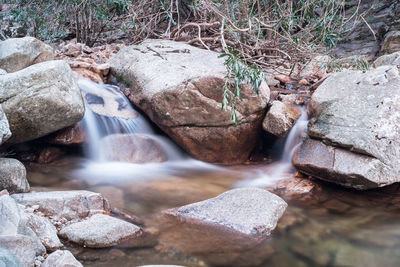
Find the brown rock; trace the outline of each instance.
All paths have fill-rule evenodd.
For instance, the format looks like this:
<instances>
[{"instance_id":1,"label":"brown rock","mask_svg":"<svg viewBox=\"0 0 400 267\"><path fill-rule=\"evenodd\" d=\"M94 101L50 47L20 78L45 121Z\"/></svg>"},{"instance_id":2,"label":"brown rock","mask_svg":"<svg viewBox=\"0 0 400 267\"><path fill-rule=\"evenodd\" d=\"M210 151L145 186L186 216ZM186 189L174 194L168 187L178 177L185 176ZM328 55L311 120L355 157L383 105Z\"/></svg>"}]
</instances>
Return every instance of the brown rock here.
<instances>
[{"instance_id":1,"label":"brown rock","mask_svg":"<svg viewBox=\"0 0 400 267\"><path fill-rule=\"evenodd\" d=\"M41 164L45 164L50 163L58 159L64 155L65 153L63 150L57 147L46 147L42 149L37 160L37 163Z\"/></svg>"},{"instance_id":2,"label":"brown rock","mask_svg":"<svg viewBox=\"0 0 400 267\"><path fill-rule=\"evenodd\" d=\"M86 135L81 122L79 122L74 125L59 131L55 134L55 136L50 139L49 143L53 144L64 145L69 145L80 144L84 143L86 139Z\"/></svg>"},{"instance_id":3,"label":"brown rock","mask_svg":"<svg viewBox=\"0 0 400 267\"><path fill-rule=\"evenodd\" d=\"M161 145L156 140L149 136L142 134L117 134L113 135L106 136L102 141L101 152L103 157L108 160L127 162L135 163L158 162L163 162L167 160L167 157L165 152Z\"/></svg>"},{"instance_id":4,"label":"brown rock","mask_svg":"<svg viewBox=\"0 0 400 267\"><path fill-rule=\"evenodd\" d=\"M249 86L244 86L242 91L243 101L237 101L237 108L238 126L231 119L231 110L221 111L223 89L225 81L226 70L223 59L218 58L218 54L181 43L164 40L148 40L139 45L124 48L109 60L113 74L129 83L130 88L125 92L129 99L144 111L150 118L154 122L177 143L190 154L203 161L231 164L245 162L258 140L261 124L269 98L269 87L263 82L259 89L259 96L254 94Z\"/></svg>"},{"instance_id":5,"label":"brown rock","mask_svg":"<svg viewBox=\"0 0 400 267\"><path fill-rule=\"evenodd\" d=\"M286 84L291 82L291 78L287 75L281 74L277 75L274 78L282 83Z\"/></svg>"},{"instance_id":6,"label":"brown rock","mask_svg":"<svg viewBox=\"0 0 400 267\"><path fill-rule=\"evenodd\" d=\"M305 86L309 84L309 82L305 79L301 79L299 82L300 85L304 85Z\"/></svg>"},{"instance_id":7,"label":"brown rock","mask_svg":"<svg viewBox=\"0 0 400 267\"><path fill-rule=\"evenodd\" d=\"M103 81L101 76L97 73L85 68L73 68L72 70L80 76L84 78L87 78L97 83L99 83Z\"/></svg>"},{"instance_id":8,"label":"brown rock","mask_svg":"<svg viewBox=\"0 0 400 267\"><path fill-rule=\"evenodd\" d=\"M381 50L382 52L388 54L400 51L400 31L391 31L386 34L383 43L382 41Z\"/></svg>"}]
</instances>

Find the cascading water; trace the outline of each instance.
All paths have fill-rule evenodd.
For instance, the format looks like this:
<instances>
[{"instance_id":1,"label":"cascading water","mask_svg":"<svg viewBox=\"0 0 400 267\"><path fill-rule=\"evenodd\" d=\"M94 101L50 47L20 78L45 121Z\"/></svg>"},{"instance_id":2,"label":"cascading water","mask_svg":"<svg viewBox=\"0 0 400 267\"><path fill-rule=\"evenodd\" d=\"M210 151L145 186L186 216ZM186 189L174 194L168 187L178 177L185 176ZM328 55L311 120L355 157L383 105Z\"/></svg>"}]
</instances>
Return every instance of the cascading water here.
<instances>
[{"instance_id":1,"label":"cascading water","mask_svg":"<svg viewBox=\"0 0 400 267\"><path fill-rule=\"evenodd\" d=\"M171 141L167 138L156 134L149 122L138 112L134 108L117 86L97 83L87 79L81 78L76 81L83 94L86 108L83 125L88 138L85 153L88 159L81 170L76 171L76 176L105 181L114 180L149 179L149 177L174 173L190 169L210 170L218 167L192 159L183 152ZM159 156L153 150L149 149L149 153L143 152L139 155L135 155L144 143L149 143L150 148L159 148L159 152L163 154ZM140 160L144 157L148 158L152 155L158 156L163 159L157 162L151 161L147 163ZM125 138L122 143L118 141L110 145L108 141L114 136ZM119 154L127 156L136 161L120 161L113 158L121 158Z\"/></svg>"},{"instance_id":2,"label":"cascading water","mask_svg":"<svg viewBox=\"0 0 400 267\"><path fill-rule=\"evenodd\" d=\"M237 185L239 187L247 186L262 187L268 186L273 184L280 180L286 179L292 177L294 171L291 160L294 152L297 147L300 143L305 134L308 122L307 114L304 106L301 110L301 115L298 119L286 138L284 144L283 152L279 160L269 165L265 168L257 171L255 176L253 172L250 178L239 182Z\"/></svg>"}]
</instances>

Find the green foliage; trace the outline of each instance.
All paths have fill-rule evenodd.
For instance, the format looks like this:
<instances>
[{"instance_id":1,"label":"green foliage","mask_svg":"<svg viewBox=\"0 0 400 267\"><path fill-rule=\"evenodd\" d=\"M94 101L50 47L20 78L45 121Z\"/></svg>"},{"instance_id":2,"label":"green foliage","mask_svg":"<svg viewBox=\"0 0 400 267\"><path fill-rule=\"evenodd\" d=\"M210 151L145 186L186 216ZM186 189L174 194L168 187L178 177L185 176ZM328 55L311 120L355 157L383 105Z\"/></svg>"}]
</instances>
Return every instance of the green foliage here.
<instances>
[{"instance_id":1,"label":"green foliage","mask_svg":"<svg viewBox=\"0 0 400 267\"><path fill-rule=\"evenodd\" d=\"M130 0L45 0L37 1L15 0L7 2L16 4L16 7L11 10L10 14L13 20L20 23L28 28L32 29L31 35L41 39L45 39L62 38L67 36L69 32L74 31L79 42L85 43L90 46L94 44L99 36L99 34L105 30L109 22L116 16L122 15L128 11Z\"/></svg>"},{"instance_id":2,"label":"green foliage","mask_svg":"<svg viewBox=\"0 0 400 267\"><path fill-rule=\"evenodd\" d=\"M357 58L355 61L354 65L356 69L364 71L368 70L370 66L368 61L364 58Z\"/></svg>"},{"instance_id":3,"label":"green foliage","mask_svg":"<svg viewBox=\"0 0 400 267\"><path fill-rule=\"evenodd\" d=\"M225 64L227 71L223 94L222 107L223 110L227 110L229 105L231 109L231 119L238 125L238 121L236 111L236 99L242 100L241 92L242 86L246 84L250 84L254 93L259 94L258 90L261 84L265 80L265 76L262 70L255 65L249 65L243 60L238 57L238 52L231 49L226 52L221 54L219 57L225 57Z\"/></svg>"}]
</instances>

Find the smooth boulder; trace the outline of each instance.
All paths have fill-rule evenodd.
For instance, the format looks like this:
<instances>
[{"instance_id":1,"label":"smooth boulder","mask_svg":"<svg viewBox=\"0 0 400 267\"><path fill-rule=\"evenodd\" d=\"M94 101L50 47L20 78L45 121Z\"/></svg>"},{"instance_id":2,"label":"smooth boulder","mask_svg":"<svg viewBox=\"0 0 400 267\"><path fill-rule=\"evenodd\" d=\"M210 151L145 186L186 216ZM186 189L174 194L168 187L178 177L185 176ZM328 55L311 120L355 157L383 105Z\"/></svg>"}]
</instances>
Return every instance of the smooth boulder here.
<instances>
[{"instance_id":1,"label":"smooth boulder","mask_svg":"<svg viewBox=\"0 0 400 267\"><path fill-rule=\"evenodd\" d=\"M361 190L380 187L400 181L400 79L399 70L394 66L384 66L368 71L346 71L332 75L314 92L308 107L311 117L311 121L308 131L308 137L296 151L293 160L294 165L301 172L331 182Z\"/></svg>"},{"instance_id":2,"label":"smooth boulder","mask_svg":"<svg viewBox=\"0 0 400 267\"><path fill-rule=\"evenodd\" d=\"M166 40L147 40L140 44L123 48L109 60L112 73L129 85L129 89L124 92L132 102L143 110L149 117L155 123L185 150L198 159L209 162L226 163L230 164L243 162L248 159L249 155L257 142L270 92L267 85L264 81L259 88L259 95L253 94L250 85L243 86L242 93L243 101L237 101L238 126L231 119L231 113L229 108L225 111L221 111L223 90L225 82L226 70L223 58L219 58L217 53L194 47L183 43Z\"/></svg>"},{"instance_id":3,"label":"smooth boulder","mask_svg":"<svg viewBox=\"0 0 400 267\"><path fill-rule=\"evenodd\" d=\"M153 137L149 135L141 134L114 134L103 138L101 144L101 150L102 158L106 160L125 162L137 163L158 162L163 162L167 160L167 156L161 144Z\"/></svg>"},{"instance_id":4,"label":"smooth boulder","mask_svg":"<svg viewBox=\"0 0 400 267\"><path fill-rule=\"evenodd\" d=\"M161 231L161 238L160 242L167 246L171 246L184 252L198 256L212 264L225 265L237 264L241 263L251 265L259 264L269 256L270 248L268 244L268 238L276 226L278 221L283 214L287 206L286 202L279 197L265 190L257 188L241 188L228 191L214 198L191 204L182 207L169 210L163 212L164 219Z\"/></svg>"},{"instance_id":5,"label":"smooth boulder","mask_svg":"<svg viewBox=\"0 0 400 267\"><path fill-rule=\"evenodd\" d=\"M0 191L6 189L10 193L20 193L29 192L30 188L28 181L26 177L26 171L25 167L22 163L15 159L9 158L0 158Z\"/></svg>"},{"instance_id":6,"label":"smooth boulder","mask_svg":"<svg viewBox=\"0 0 400 267\"><path fill-rule=\"evenodd\" d=\"M139 236L142 234L142 230L137 226L131 223L106 215L100 214L96 214L85 220L80 222L73 223L64 227L64 228L60 230L59 235L63 238L75 243L88 247L101 248L114 246L123 240L134 238Z\"/></svg>"},{"instance_id":7,"label":"smooth boulder","mask_svg":"<svg viewBox=\"0 0 400 267\"><path fill-rule=\"evenodd\" d=\"M82 97L79 89L73 77L72 71L66 62L62 61L48 61L42 63L36 64L20 71L0 76L0 102L7 117L9 122L12 136L8 142L19 143L35 139L72 125L82 119L84 114L85 109Z\"/></svg>"},{"instance_id":8,"label":"smooth boulder","mask_svg":"<svg viewBox=\"0 0 400 267\"><path fill-rule=\"evenodd\" d=\"M21 38L11 38L0 42L0 68L5 70L10 73L18 71L37 63L54 59L53 49L48 45L37 39L33 37L25 37Z\"/></svg>"}]
</instances>

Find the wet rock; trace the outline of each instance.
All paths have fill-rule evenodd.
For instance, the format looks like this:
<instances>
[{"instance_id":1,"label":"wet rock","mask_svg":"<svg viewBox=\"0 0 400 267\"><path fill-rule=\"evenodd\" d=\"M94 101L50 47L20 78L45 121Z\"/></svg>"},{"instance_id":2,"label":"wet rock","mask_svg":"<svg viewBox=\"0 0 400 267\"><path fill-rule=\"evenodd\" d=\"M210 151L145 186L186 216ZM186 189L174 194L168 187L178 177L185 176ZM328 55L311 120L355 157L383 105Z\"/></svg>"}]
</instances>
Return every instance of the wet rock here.
<instances>
[{"instance_id":1,"label":"wet rock","mask_svg":"<svg viewBox=\"0 0 400 267\"><path fill-rule=\"evenodd\" d=\"M1 105L0 106L0 145L7 141L11 136L12 135L10 129L9 123Z\"/></svg>"},{"instance_id":2,"label":"wet rock","mask_svg":"<svg viewBox=\"0 0 400 267\"><path fill-rule=\"evenodd\" d=\"M82 190L78 190L74 191L62 191L38 192L12 195L13 198L20 204L27 206L39 205L39 211L43 213L46 216L50 216L54 219L59 219L64 218L68 220L83 218L85 218L93 214L100 213L106 213L110 212L110 207L108 201L100 194Z\"/></svg>"},{"instance_id":3,"label":"wet rock","mask_svg":"<svg viewBox=\"0 0 400 267\"><path fill-rule=\"evenodd\" d=\"M157 140L150 136L142 134L113 134L115 135L110 135L102 139L101 146L101 152L105 159L114 161L118 161L136 163L159 162L163 162L167 160L166 154L163 148Z\"/></svg>"},{"instance_id":4,"label":"wet rock","mask_svg":"<svg viewBox=\"0 0 400 267\"><path fill-rule=\"evenodd\" d=\"M121 78L130 85L130 89L125 91L128 98L145 112L150 118L154 122L183 148L195 157L204 161L224 163L239 163L246 160L257 142L262 119L269 99L269 87L263 82L259 89L260 97L253 94L250 86L244 86L242 91L243 101L237 103L238 126L231 119L230 110L221 111L223 87L225 83L224 79L226 72L223 59L218 58L218 54L191 46L183 43L164 40L148 40L139 45L125 47L109 60L113 74Z\"/></svg>"},{"instance_id":5,"label":"wet rock","mask_svg":"<svg viewBox=\"0 0 400 267\"><path fill-rule=\"evenodd\" d=\"M301 110L298 107L278 101L274 101L267 114L263 122L263 129L267 132L272 134L280 138L285 137L301 114Z\"/></svg>"},{"instance_id":6,"label":"wet rock","mask_svg":"<svg viewBox=\"0 0 400 267\"><path fill-rule=\"evenodd\" d=\"M256 188L243 188L228 191L214 198L163 212L165 229L161 229L161 242L187 253L200 257L212 264L240 264L255 265L260 263L270 256L271 248L267 245L267 240L288 205L279 197L265 190Z\"/></svg>"},{"instance_id":7,"label":"wet rock","mask_svg":"<svg viewBox=\"0 0 400 267\"><path fill-rule=\"evenodd\" d=\"M388 65L400 66L400 52L395 52L395 53L384 55L378 58L374 61L374 65L376 68L381 66Z\"/></svg>"},{"instance_id":8,"label":"wet rock","mask_svg":"<svg viewBox=\"0 0 400 267\"><path fill-rule=\"evenodd\" d=\"M0 76L0 101L10 124L12 135L9 142L17 143L32 140L72 125L82 119L85 110L84 105L80 91L73 77L72 72L68 65L62 61L49 61L34 65L17 72Z\"/></svg>"},{"instance_id":9,"label":"wet rock","mask_svg":"<svg viewBox=\"0 0 400 267\"><path fill-rule=\"evenodd\" d=\"M8 158L0 158L0 190L6 190L11 193L19 193L28 192L30 188L29 184L26 178L26 170L23 164L16 159Z\"/></svg>"},{"instance_id":10,"label":"wet rock","mask_svg":"<svg viewBox=\"0 0 400 267\"><path fill-rule=\"evenodd\" d=\"M92 111L96 114L108 117L110 118L131 119L138 117L137 112L131 107L129 102L124 101L121 97L123 96L118 89L111 85L107 85L109 90L100 89L102 93L99 96L99 86L102 86L86 79L82 79L78 81L78 82L83 94L90 109Z\"/></svg>"},{"instance_id":11,"label":"wet rock","mask_svg":"<svg viewBox=\"0 0 400 267\"><path fill-rule=\"evenodd\" d=\"M356 71L348 71L332 75L315 91L309 104L310 113L313 118L308 131L308 136L312 139L307 139L296 152L293 159L295 166L299 171L318 178L356 189L366 189L380 187L400 181L399 177L400 169L400 140L399 136L400 130L400 76L397 67L384 66L366 72Z\"/></svg>"},{"instance_id":12,"label":"wet rock","mask_svg":"<svg viewBox=\"0 0 400 267\"><path fill-rule=\"evenodd\" d=\"M6 249L15 256L23 267L32 267L35 261L35 257L41 255L46 252L45 248L43 246L37 238L36 236L30 236L18 234L16 235L0 235L0 241L1 247Z\"/></svg>"},{"instance_id":13,"label":"wet rock","mask_svg":"<svg viewBox=\"0 0 400 267\"><path fill-rule=\"evenodd\" d=\"M92 71L88 69L84 68L73 68L73 71L79 75L80 76L84 78L90 79L92 81L98 83L103 82L103 80L101 76L99 74Z\"/></svg>"},{"instance_id":14,"label":"wet rock","mask_svg":"<svg viewBox=\"0 0 400 267\"><path fill-rule=\"evenodd\" d=\"M20 267L21 265L14 255L12 254L6 249L0 247L0 266L3 267Z\"/></svg>"},{"instance_id":15,"label":"wet rock","mask_svg":"<svg viewBox=\"0 0 400 267\"><path fill-rule=\"evenodd\" d=\"M400 31L391 31L386 34L384 39L381 45L381 51L384 53L388 54L400 51Z\"/></svg>"},{"instance_id":16,"label":"wet rock","mask_svg":"<svg viewBox=\"0 0 400 267\"><path fill-rule=\"evenodd\" d=\"M53 49L48 45L35 38L31 37L26 37L22 38L11 38L0 42L0 67L8 72L15 72L23 69L32 65L36 63L53 59Z\"/></svg>"},{"instance_id":17,"label":"wet rock","mask_svg":"<svg viewBox=\"0 0 400 267\"><path fill-rule=\"evenodd\" d=\"M27 215L28 219L28 225L36 234L42 243L46 248L46 249L50 251L54 251L61 247L62 245L57 235L57 230L53 224L46 218L35 214L29 214Z\"/></svg>"},{"instance_id":18,"label":"wet rock","mask_svg":"<svg viewBox=\"0 0 400 267\"><path fill-rule=\"evenodd\" d=\"M85 142L86 140L86 136L81 122L79 122L71 126L61 130L51 137L50 141L48 142L52 144L63 145L70 145L81 144Z\"/></svg>"},{"instance_id":19,"label":"wet rock","mask_svg":"<svg viewBox=\"0 0 400 267\"><path fill-rule=\"evenodd\" d=\"M42 149L38 157L37 162L37 163L41 164L45 164L50 163L58 159L64 155L65 153L61 148L55 147L46 147Z\"/></svg>"},{"instance_id":20,"label":"wet rock","mask_svg":"<svg viewBox=\"0 0 400 267\"><path fill-rule=\"evenodd\" d=\"M138 226L107 215L100 214L96 214L86 220L68 225L62 228L59 235L69 241L88 247L93 247L97 248L106 247L110 247L118 244L120 241L135 238L143 233Z\"/></svg>"},{"instance_id":21,"label":"wet rock","mask_svg":"<svg viewBox=\"0 0 400 267\"><path fill-rule=\"evenodd\" d=\"M119 243L119 247L124 248L135 248L139 247L142 248L147 247L147 248L156 246L158 244L159 230L154 228L150 228L146 229L142 229L142 234L138 236L135 238L124 240Z\"/></svg>"},{"instance_id":22,"label":"wet rock","mask_svg":"<svg viewBox=\"0 0 400 267\"><path fill-rule=\"evenodd\" d=\"M72 253L66 250L57 250L49 255L46 259L42 264L41 267L83 267L83 266L80 262L76 260Z\"/></svg>"}]
</instances>

